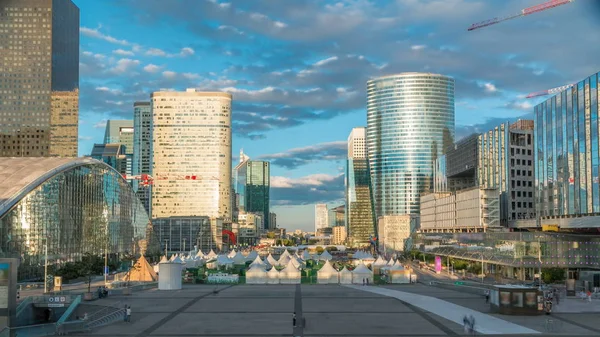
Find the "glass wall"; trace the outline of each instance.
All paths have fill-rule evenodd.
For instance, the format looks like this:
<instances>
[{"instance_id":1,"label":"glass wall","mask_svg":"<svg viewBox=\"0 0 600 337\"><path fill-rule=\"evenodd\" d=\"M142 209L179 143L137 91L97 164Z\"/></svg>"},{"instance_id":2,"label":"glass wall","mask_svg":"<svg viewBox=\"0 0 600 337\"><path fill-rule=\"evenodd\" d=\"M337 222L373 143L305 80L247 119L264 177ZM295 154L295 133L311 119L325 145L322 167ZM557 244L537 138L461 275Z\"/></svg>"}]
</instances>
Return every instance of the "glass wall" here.
<instances>
[{"instance_id":1,"label":"glass wall","mask_svg":"<svg viewBox=\"0 0 600 337\"><path fill-rule=\"evenodd\" d=\"M454 80L447 76L425 73L404 73L370 80L367 85L367 144L376 216L400 214L419 214L420 193L433 190L433 174L435 161L453 142L455 117L454 108Z\"/></svg>"},{"instance_id":2,"label":"glass wall","mask_svg":"<svg viewBox=\"0 0 600 337\"><path fill-rule=\"evenodd\" d=\"M373 211L372 196L368 163L367 159L348 159L347 163L346 180L346 219L348 238L349 243L354 246L370 245L369 238L375 234L376 223Z\"/></svg>"},{"instance_id":3,"label":"glass wall","mask_svg":"<svg viewBox=\"0 0 600 337\"><path fill-rule=\"evenodd\" d=\"M5 213L0 215L0 257L20 257L19 280L37 279L43 276L44 264L44 245L47 244L49 264L61 264L78 260L86 253L101 255L107 250L111 259L123 254L158 251L157 243L152 234L152 228L147 213L129 185L115 170L102 163L77 166L58 173L43 182L24 197Z\"/></svg>"}]
</instances>

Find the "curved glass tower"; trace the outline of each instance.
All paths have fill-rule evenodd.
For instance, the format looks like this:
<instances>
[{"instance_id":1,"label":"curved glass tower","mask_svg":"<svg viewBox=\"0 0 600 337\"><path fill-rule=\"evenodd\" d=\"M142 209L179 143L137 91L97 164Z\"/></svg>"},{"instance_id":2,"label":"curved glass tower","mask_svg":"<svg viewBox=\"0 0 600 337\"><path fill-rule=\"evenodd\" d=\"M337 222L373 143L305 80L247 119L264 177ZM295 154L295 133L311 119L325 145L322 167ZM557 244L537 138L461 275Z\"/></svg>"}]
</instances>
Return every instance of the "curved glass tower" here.
<instances>
[{"instance_id":1,"label":"curved glass tower","mask_svg":"<svg viewBox=\"0 0 600 337\"><path fill-rule=\"evenodd\" d=\"M454 103L454 79L444 75L425 73L403 73L369 80L367 84L367 145L375 212L377 217L388 215L407 214L419 214L420 193L433 189L433 175L435 159L444 153L446 148L453 143L455 118Z\"/></svg>"}]
</instances>

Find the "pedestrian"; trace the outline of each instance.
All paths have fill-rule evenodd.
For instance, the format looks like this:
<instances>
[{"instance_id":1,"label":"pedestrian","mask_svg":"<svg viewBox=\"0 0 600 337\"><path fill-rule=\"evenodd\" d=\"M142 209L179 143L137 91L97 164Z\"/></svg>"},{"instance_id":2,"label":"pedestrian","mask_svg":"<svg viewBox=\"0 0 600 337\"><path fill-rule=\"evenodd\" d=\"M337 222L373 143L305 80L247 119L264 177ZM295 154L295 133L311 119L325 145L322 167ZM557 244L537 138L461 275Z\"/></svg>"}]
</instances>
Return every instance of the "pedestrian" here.
<instances>
[{"instance_id":1,"label":"pedestrian","mask_svg":"<svg viewBox=\"0 0 600 337\"><path fill-rule=\"evenodd\" d=\"M296 322L296 312L294 312L293 315L293 326L295 329L297 325Z\"/></svg>"},{"instance_id":2,"label":"pedestrian","mask_svg":"<svg viewBox=\"0 0 600 337\"><path fill-rule=\"evenodd\" d=\"M127 322L130 323L131 321L131 308L132 307L128 306L126 311L127 317Z\"/></svg>"},{"instance_id":3,"label":"pedestrian","mask_svg":"<svg viewBox=\"0 0 600 337\"><path fill-rule=\"evenodd\" d=\"M127 322L127 305L124 306L123 317L123 321L126 322Z\"/></svg>"},{"instance_id":4,"label":"pedestrian","mask_svg":"<svg viewBox=\"0 0 600 337\"><path fill-rule=\"evenodd\" d=\"M366 283L367 287L369 284L369 280L370 279L366 278Z\"/></svg>"},{"instance_id":5,"label":"pedestrian","mask_svg":"<svg viewBox=\"0 0 600 337\"><path fill-rule=\"evenodd\" d=\"M363 287L365 284L365 280L363 277L362 282Z\"/></svg>"},{"instance_id":6,"label":"pedestrian","mask_svg":"<svg viewBox=\"0 0 600 337\"><path fill-rule=\"evenodd\" d=\"M588 302L592 302L592 294L588 289L587 294L587 296Z\"/></svg>"},{"instance_id":7,"label":"pedestrian","mask_svg":"<svg viewBox=\"0 0 600 337\"><path fill-rule=\"evenodd\" d=\"M463 326L465 334L469 334L469 319L467 315L466 314L463 318Z\"/></svg>"},{"instance_id":8,"label":"pedestrian","mask_svg":"<svg viewBox=\"0 0 600 337\"><path fill-rule=\"evenodd\" d=\"M490 294L489 290L486 290L485 293L486 304L489 303Z\"/></svg>"}]
</instances>

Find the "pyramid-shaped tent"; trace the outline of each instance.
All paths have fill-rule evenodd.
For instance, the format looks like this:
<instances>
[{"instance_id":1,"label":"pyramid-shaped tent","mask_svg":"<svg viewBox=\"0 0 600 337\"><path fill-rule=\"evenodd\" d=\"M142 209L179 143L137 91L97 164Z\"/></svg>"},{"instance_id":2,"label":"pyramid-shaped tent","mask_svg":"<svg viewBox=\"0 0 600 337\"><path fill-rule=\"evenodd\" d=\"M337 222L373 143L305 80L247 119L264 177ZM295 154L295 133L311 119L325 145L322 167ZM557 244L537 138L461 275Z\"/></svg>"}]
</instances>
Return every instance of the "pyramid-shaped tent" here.
<instances>
[{"instance_id":1,"label":"pyramid-shaped tent","mask_svg":"<svg viewBox=\"0 0 600 337\"><path fill-rule=\"evenodd\" d=\"M352 284L352 272L350 271L345 267L339 272L339 279L341 284Z\"/></svg>"},{"instance_id":2,"label":"pyramid-shaped tent","mask_svg":"<svg viewBox=\"0 0 600 337\"><path fill-rule=\"evenodd\" d=\"M196 255L196 257L203 258L204 258L205 254L200 250L199 249Z\"/></svg>"},{"instance_id":3,"label":"pyramid-shaped tent","mask_svg":"<svg viewBox=\"0 0 600 337\"><path fill-rule=\"evenodd\" d=\"M267 273L267 283L270 284L279 284L280 282L280 272L274 267L272 267Z\"/></svg>"},{"instance_id":4,"label":"pyramid-shaped tent","mask_svg":"<svg viewBox=\"0 0 600 337\"><path fill-rule=\"evenodd\" d=\"M282 254L280 255L280 259L286 257L291 257L291 256L287 250L284 250Z\"/></svg>"},{"instance_id":5,"label":"pyramid-shaped tent","mask_svg":"<svg viewBox=\"0 0 600 337\"><path fill-rule=\"evenodd\" d=\"M330 261L326 261L322 268L317 272L317 280L319 284L335 284L339 283L339 272L328 262Z\"/></svg>"},{"instance_id":6,"label":"pyramid-shaped tent","mask_svg":"<svg viewBox=\"0 0 600 337\"><path fill-rule=\"evenodd\" d=\"M162 257L159 263L165 263L169 261L167 257L166 256L162 256Z\"/></svg>"},{"instance_id":7,"label":"pyramid-shaped tent","mask_svg":"<svg viewBox=\"0 0 600 337\"><path fill-rule=\"evenodd\" d=\"M134 265L127 275L125 280L132 281L149 282L153 282L158 279L157 275L153 268L150 265L143 255L142 255Z\"/></svg>"},{"instance_id":8,"label":"pyramid-shaped tent","mask_svg":"<svg viewBox=\"0 0 600 337\"><path fill-rule=\"evenodd\" d=\"M235 265L244 265L246 261L246 258L241 252L237 252L235 256L232 259Z\"/></svg>"},{"instance_id":9,"label":"pyramid-shaped tent","mask_svg":"<svg viewBox=\"0 0 600 337\"><path fill-rule=\"evenodd\" d=\"M390 258L390 259L387 264L389 266L393 266L395 262L393 258Z\"/></svg>"},{"instance_id":10,"label":"pyramid-shaped tent","mask_svg":"<svg viewBox=\"0 0 600 337\"><path fill-rule=\"evenodd\" d=\"M259 256L257 252L258 251L253 250L246 256L246 260L249 261L253 261Z\"/></svg>"},{"instance_id":11,"label":"pyramid-shaped tent","mask_svg":"<svg viewBox=\"0 0 600 337\"><path fill-rule=\"evenodd\" d=\"M375 261L373 264L373 266L375 266L379 267L387 265L386 264L386 262L380 255Z\"/></svg>"},{"instance_id":12,"label":"pyramid-shaped tent","mask_svg":"<svg viewBox=\"0 0 600 337\"><path fill-rule=\"evenodd\" d=\"M305 262L306 261L311 259L310 252L309 254L308 249L305 249L302 254L302 258Z\"/></svg>"},{"instance_id":13,"label":"pyramid-shaped tent","mask_svg":"<svg viewBox=\"0 0 600 337\"><path fill-rule=\"evenodd\" d=\"M324 261L328 261L332 260L332 255L326 250L320 255L319 260Z\"/></svg>"},{"instance_id":14,"label":"pyramid-shaped tent","mask_svg":"<svg viewBox=\"0 0 600 337\"><path fill-rule=\"evenodd\" d=\"M362 263L360 263L352 272L352 283L358 284L362 284L364 279L365 281L369 279L369 283L373 283L373 272L367 267Z\"/></svg>"},{"instance_id":15,"label":"pyramid-shaped tent","mask_svg":"<svg viewBox=\"0 0 600 337\"><path fill-rule=\"evenodd\" d=\"M276 266L278 265L278 261L270 254L269 254L266 260L266 262L272 266Z\"/></svg>"},{"instance_id":16,"label":"pyramid-shaped tent","mask_svg":"<svg viewBox=\"0 0 600 337\"><path fill-rule=\"evenodd\" d=\"M294 265L292 261L290 260L286 266L280 273L280 283L285 284L300 284L301 278L301 273L299 269L295 266Z\"/></svg>"},{"instance_id":17,"label":"pyramid-shaped tent","mask_svg":"<svg viewBox=\"0 0 600 337\"><path fill-rule=\"evenodd\" d=\"M250 265L251 269L254 266L258 266L264 269L265 269L266 265L261 259L259 256L256 256L256 257L252 263Z\"/></svg>"},{"instance_id":18,"label":"pyramid-shaped tent","mask_svg":"<svg viewBox=\"0 0 600 337\"><path fill-rule=\"evenodd\" d=\"M246 283L249 284L266 284L268 279L267 273L263 267L263 266L256 264L252 266L251 265L250 269L246 272Z\"/></svg>"},{"instance_id":19,"label":"pyramid-shaped tent","mask_svg":"<svg viewBox=\"0 0 600 337\"><path fill-rule=\"evenodd\" d=\"M225 255L219 255L216 260L217 265L220 266L232 266L234 263L234 261Z\"/></svg>"},{"instance_id":20,"label":"pyramid-shaped tent","mask_svg":"<svg viewBox=\"0 0 600 337\"><path fill-rule=\"evenodd\" d=\"M283 255L279 258L278 263L278 265L281 266L285 266L293 259L288 255Z\"/></svg>"},{"instance_id":21,"label":"pyramid-shaped tent","mask_svg":"<svg viewBox=\"0 0 600 337\"><path fill-rule=\"evenodd\" d=\"M231 251L227 256L227 257L232 258L237 254L236 250L235 249Z\"/></svg>"},{"instance_id":22,"label":"pyramid-shaped tent","mask_svg":"<svg viewBox=\"0 0 600 337\"><path fill-rule=\"evenodd\" d=\"M217 257L217 255L211 248L211 251L205 256L209 259L213 259Z\"/></svg>"}]
</instances>

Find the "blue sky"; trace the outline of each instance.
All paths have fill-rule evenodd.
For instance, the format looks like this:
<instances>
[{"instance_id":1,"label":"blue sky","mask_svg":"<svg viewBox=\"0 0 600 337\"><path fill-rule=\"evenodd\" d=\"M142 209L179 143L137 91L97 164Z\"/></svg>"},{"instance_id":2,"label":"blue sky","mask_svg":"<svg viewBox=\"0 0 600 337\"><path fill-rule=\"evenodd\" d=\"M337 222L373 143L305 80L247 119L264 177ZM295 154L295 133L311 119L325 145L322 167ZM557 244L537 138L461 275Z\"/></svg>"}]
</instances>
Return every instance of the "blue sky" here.
<instances>
[{"instance_id":1,"label":"blue sky","mask_svg":"<svg viewBox=\"0 0 600 337\"><path fill-rule=\"evenodd\" d=\"M106 0L100 1L74 0L81 12L80 99L80 155L90 154L93 143L102 141L106 119L132 119L132 103L137 100L148 100L150 92L165 88L181 90L190 87L231 92L234 98L233 115L233 155L237 157L241 147L250 158L271 160L272 166L272 207L278 216L278 225L291 229L312 229L314 224L314 203L325 202L333 206L343 203L343 175L347 137L352 127L366 125L365 83L371 77L409 71L435 72L453 76L456 81L456 137L486 130L502 121L530 114L534 105L543 99L525 100L527 93L575 82L599 70L600 38L597 18L600 13L593 0L575 2L555 9L470 32L466 30L472 23L517 12L540 1L518 0L489 1L445 0L251 0Z\"/></svg>"}]
</instances>

